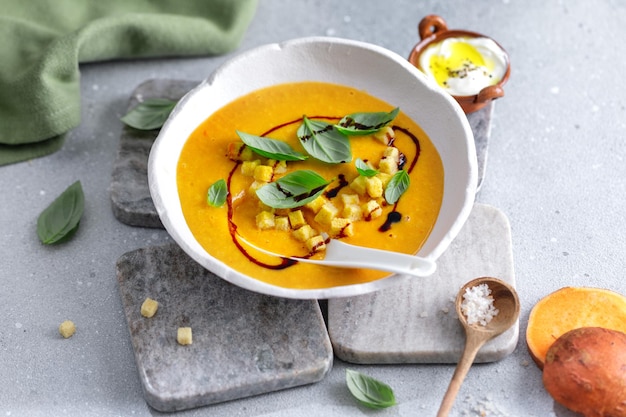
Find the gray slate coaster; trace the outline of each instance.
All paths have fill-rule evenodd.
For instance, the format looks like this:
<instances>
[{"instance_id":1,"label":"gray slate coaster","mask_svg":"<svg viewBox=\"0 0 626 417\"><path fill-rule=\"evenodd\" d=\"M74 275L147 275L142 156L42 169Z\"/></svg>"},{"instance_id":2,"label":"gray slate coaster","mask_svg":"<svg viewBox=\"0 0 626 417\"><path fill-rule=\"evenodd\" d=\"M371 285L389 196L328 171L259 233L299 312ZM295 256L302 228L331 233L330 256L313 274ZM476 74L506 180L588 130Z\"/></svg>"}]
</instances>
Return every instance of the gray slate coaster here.
<instances>
[{"instance_id":1,"label":"gray slate coaster","mask_svg":"<svg viewBox=\"0 0 626 417\"><path fill-rule=\"evenodd\" d=\"M157 131L144 132L125 127L122 133L117 157L114 165L110 193L113 211L115 216L119 221L132 226L155 227L163 228L149 193L147 174L147 166L150 149L157 135ZM162 98L179 99L200 82L194 81L154 79L143 83L132 93L129 103L128 109L147 98ZM480 110L467 116L474 134L478 163L478 190L482 184L484 176L493 109L494 104L492 102Z\"/></svg>"},{"instance_id":2,"label":"gray slate coaster","mask_svg":"<svg viewBox=\"0 0 626 417\"><path fill-rule=\"evenodd\" d=\"M161 411L176 411L283 389L319 381L331 370L333 357L332 349L318 303L313 300L292 300L256 294L232 285L207 271L182 252L175 244L145 248L123 254L117 262L117 278L139 374L146 400L150 406ZM147 318L140 315L141 304L148 297L158 300L159 307L155 317ZM177 327L192 327L193 344L185 346L179 345L176 339Z\"/></svg>"},{"instance_id":3,"label":"gray slate coaster","mask_svg":"<svg viewBox=\"0 0 626 417\"><path fill-rule=\"evenodd\" d=\"M149 153L152 145L158 134L158 130L150 131L141 131L125 126L121 135L118 152L113 168L111 184L109 189L113 212L116 218L123 223L134 226L161 228L163 227L151 198L148 185L147 168ZM198 81L170 80L163 80L155 79L144 82L134 90L128 104L128 111L140 102L149 98L165 98L177 100L197 85Z\"/></svg>"},{"instance_id":4,"label":"gray slate coaster","mask_svg":"<svg viewBox=\"0 0 626 417\"><path fill-rule=\"evenodd\" d=\"M336 356L348 362L367 364L412 363L457 363L464 344L464 332L455 312L454 299L462 285L476 277L493 276L515 285L510 227L506 216L497 209L486 205L476 204L467 222L448 250L439 259L437 272L430 277L418 278L378 292L356 297L328 300L328 329ZM481 349L476 358L476 362L489 362L499 360L512 352L516 345L519 333L519 323L505 333L489 342Z\"/></svg>"}]
</instances>

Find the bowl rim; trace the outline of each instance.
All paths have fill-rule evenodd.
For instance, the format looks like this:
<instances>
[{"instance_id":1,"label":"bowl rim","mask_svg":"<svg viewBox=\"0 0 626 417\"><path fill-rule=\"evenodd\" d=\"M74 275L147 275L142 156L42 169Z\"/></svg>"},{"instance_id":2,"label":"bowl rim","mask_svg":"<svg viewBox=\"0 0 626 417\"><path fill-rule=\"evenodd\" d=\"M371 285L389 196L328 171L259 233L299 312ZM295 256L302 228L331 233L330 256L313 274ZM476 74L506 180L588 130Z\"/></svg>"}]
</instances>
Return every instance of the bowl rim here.
<instances>
[{"instance_id":1,"label":"bowl rim","mask_svg":"<svg viewBox=\"0 0 626 417\"><path fill-rule=\"evenodd\" d=\"M283 287L267 283L237 271L204 250L195 239L182 217L183 226L179 223L182 215L177 189L172 191L171 183L175 181L179 151L173 166L163 166L162 162L172 158L167 140L182 123L179 119L181 114L189 113L198 97L213 89L219 90L221 80L244 62L264 54L278 53L305 47L336 47L351 48L377 55L396 65L430 94L436 94L457 118L460 130L464 134L467 157L467 180L464 186L463 203L452 224L426 257L435 260L446 250L469 216L475 198L477 179L477 163L472 130L464 112L454 98L443 91L405 58L383 47L365 42L340 38L315 36L293 39L285 42L265 44L245 51L224 62L203 81L185 95L178 103L161 129L151 149L148 164L148 179L151 196L163 225L171 237L191 258L216 275L235 285L252 291L285 298L304 299L321 299L359 295L386 288L393 284L416 278L395 274L369 282L324 288L303 289ZM247 92L233 94L216 109L241 96L258 88L246 87ZM171 175L168 188L163 186L163 176ZM181 150L188 137L179 133L182 141ZM200 122L211 115L213 111L206 111ZM441 211L433 229L438 226ZM188 129L195 130L198 124Z\"/></svg>"}]
</instances>

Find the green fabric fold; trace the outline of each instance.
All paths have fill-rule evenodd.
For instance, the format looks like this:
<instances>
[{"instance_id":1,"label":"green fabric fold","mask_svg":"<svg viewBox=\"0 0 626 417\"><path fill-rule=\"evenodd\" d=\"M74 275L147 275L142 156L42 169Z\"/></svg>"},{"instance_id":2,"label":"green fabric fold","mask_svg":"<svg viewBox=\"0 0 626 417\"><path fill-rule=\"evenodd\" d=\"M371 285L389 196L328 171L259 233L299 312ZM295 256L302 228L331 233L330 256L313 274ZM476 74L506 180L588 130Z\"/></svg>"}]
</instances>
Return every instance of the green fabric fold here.
<instances>
[{"instance_id":1,"label":"green fabric fold","mask_svg":"<svg viewBox=\"0 0 626 417\"><path fill-rule=\"evenodd\" d=\"M0 20L0 39L4 39L0 52L0 166L45 155L60 149L65 134L80 123L80 78L79 63L102 61L114 59L215 55L229 52L238 46L255 12L257 0L97 0L4 0Z\"/></svg>"}]
</instances>

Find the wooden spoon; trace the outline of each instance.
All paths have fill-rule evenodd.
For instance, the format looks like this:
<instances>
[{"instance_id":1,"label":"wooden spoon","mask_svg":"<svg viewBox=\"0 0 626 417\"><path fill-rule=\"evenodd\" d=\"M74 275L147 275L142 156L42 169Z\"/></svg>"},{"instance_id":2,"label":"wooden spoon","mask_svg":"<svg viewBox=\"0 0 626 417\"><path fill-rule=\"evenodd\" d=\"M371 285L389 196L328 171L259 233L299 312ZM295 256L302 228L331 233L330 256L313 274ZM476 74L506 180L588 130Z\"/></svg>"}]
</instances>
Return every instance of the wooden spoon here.
<instances>
[{"instance_id":1,"label":"wooden spoon","mask_svg":"<svg viewBox=\"0 0 626 417\"><path fill-rule=\"evenodd\" d=\"M514 288L501 280L489 277L481 277L473 280L464 285L460 290L455 301L456 309L459 319L464 328L466 336L465 347L436 417L446 417L451 409L461 385L471 366L479 349L488 341L503 333L514 325L518 318L520 310L520 304L518 296ZM477 324L468 324L467 319L461 308L466 289L482 284L487 284L491 291L495 306L498 310L498 314L486 325Z\"/></svg>"}]
</instances>

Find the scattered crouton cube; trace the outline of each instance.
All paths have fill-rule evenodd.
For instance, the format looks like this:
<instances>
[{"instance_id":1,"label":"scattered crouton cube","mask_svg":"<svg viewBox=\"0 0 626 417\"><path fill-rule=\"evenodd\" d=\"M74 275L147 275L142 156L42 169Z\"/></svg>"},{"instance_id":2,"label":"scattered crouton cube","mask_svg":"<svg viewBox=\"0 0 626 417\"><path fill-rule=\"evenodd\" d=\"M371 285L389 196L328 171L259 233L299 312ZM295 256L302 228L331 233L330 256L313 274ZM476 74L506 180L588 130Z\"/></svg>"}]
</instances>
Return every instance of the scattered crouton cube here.
<instances>
[{"instance_id":1,"label":"scattered crouton cube","mask_svg":"<svg viewBox=\"0 0 626 417\"><path fill-rule=\"evenodd\" d=\"M328 199L321 195L317 197L317 198L310 202L304 206L310 209L315 213L319 212L319 211L323 206L325 204L328 202Z\"/></svg>"},{"instance_id":2,"label":"scattered crouton cube","mask_svg":"<svg viewBox=\"0 0 626 417\"><path fill-rule=\"evenodd\" d=\"M228 144L227 151L227 157L231 160L236 161L240 161L240 154L243 150L245 148L245 144L241 142L232 142Z\"/></svg>"},{"instance_id":3,"label":"scattered crouton cube","mask_svg":"<svg viewBox=\"0 0 626 417\"><path fill-rule=\"evenodd\" d=\"M273 169L271 166L263 165L259 165L254 168L254 171L253 176L255 180L261 182L265 182L267 183L271 181L273 176Z\"/></svg>"},{"instance_id":4,"label":"scattered crouton cube","mask_svg":"<svg viewBox=\"0 0 626 417\"><path fill-rule=\"evenodd\" d=\"M255 196L256 196L256 191L263 186L267 184L268 183L257 181L253 181L250 185L248 189L249 193Z\"/></svg>"},{"instance_id":5,"label":"scattered crouton cube","mask_svg":"<svg viewBox=\"0 0 626 417\"><path fill-rule=\"evenodd\" d=\"M383 192L383 188L382 181L378 177L374 176L375 177L367 177L365 182L366 184L366 190L369 196L373 198L377 198L382 196Z\"/></svg>"},{"instance_id":6,"label":"scattered crouton cube","mask_svg":"<svg viewBox=\"0 0 626 417\"><path fill-rule=\"evenodd\" d=\"M345 205L342 212L342 216L353 221L358 221L362 219L363 215L363 211L360 205L356 204L347 204L349 205Z\"/></svg>"},{"instance_id":7,"label":"scattered crouton cube","mask_svg":"<svg viewBox=\"0 0 626 417\"><path fill-rule=\"evenodd\" d=\"M360 199L358 194L341 194L341 199L344 205L358 204L360 203Z\"/></svg>"},{"instance_id":8,"label":"scattered crouton cube","mask_svg":"<svg viewBox=\"0 0 626 417\"><path fill-rule=\"evenodd\" d=\"M286 161L282 160L279 160L281 161L271 159L267 161L267 165L272 167L274 171L275 174L283 174L287 172L287 165Z\"/></svg>"},{"instance_id":9,"label":"scattered crouton cube","mask_svg":"<svg viewBox=\"0 0 626 417\"><path fill-rule=\"evenodd\" d=\"M143 317L149 318L153 317L156 313L158 308L158 302L150 298L146 298L142 304L141 307L140 312Z\"/></svg>"},{"instance_id":10,"label":"scattered crouton cube","mask_svg":"<svg viewBox=\"0 0 626 417\"><path fill-rule=\"evenodd\" d=\"M271 229L275 227L275 216L272 212L268 211L262 211L256 215L256 224L259 229L264 230Z\"/></svg>"},{"instance_id":11,"label":"scattered crouton cube","mask_svg":"<svg viewBox=\"0 0 626 417\"><path fill-rule=\"evenodd\" d=\"M382 209L379 203L375 200L371 200L361 206L363 213L365 219L369 221L378 217L382 214Z\"/></svg>"},{"instance_id":12,"label":"scattered crouton cube","mask_svg":"<svg viewBox=\"0 0 626 417\"><path fill-rule=\"evenodd\" d=\"M358 175L349 185L349 187L358 194L362 196L366 194L366 177Z\"/></svg>"},{"instance_id":13,"label":"scattered crouton cube","mask_svg":"<svg viewBox=\"0 0 626 417\"><path fill-rule=\"evenodd\" d=\"M58 329L61 336L66 339L72 337L76 330L75 324L71 321L70 320L66 320L60 324L59 329Z\"/></svg>"},{"instance_id":14,"label":"scattered crouton cube","mask_svg":"<svg viewBox=\"0 0 626 417\"><path fill-rule=\"evenodd\" d=\"M290 229L290 225L289 220L287 216L276 216L274 220L275 220L275 226L276 230L285 231L291 230Z\"/></svg>"},{"instance_id":15,"label":"scattered crouton cube","mask_svg":"<svg viewBox=\"0 0 626 417\"><path fill-rule=\"evenodd\" d=\"M398 161L395 160L391 158L384 158L380 160L379 165L379 171L390 175L394 175L398 170Z\"/></svg>"},{"instance_id":16,"label":"scattered crouton cube","mask_svg":"<svg viewBox=\"0 0 626 417\"><path fill-rule=\"evenodd\" d=\"M314 218L316 222L325 225L330 225L333 218L337 216L339 212L338 208L331 202L328 202L321 208Z\"/></svg>"},{"instance_id":17,"label":"scattered crouton cube","mask_svg":"<svg viewBox=\"0 0 626 417\"><path fill-rule=\"evenodd\" d=\"M177 330L177 342L181 345L188 345L192 344L192 328L190 327L179 327Z\"/></svg>"},{"instance_id":18,"label":"scattered crouton cube","mask_svg":"<svg viewBox=\"0 0 626 417\"><path fill-rule=\"evenodd\" d=\"M308 239L317 234L317 233L310 225L306 224L305 225L292 232L292 236L296 239L302 242L306 242Z\"/></svg>"},{"instance_id":19,"label":"scattered crouton cube","mask_svg":"<svg viewBox=\"0 0 626 417\"><path fill-rule=\"evenodd\" d=\"M288 216L290 224L293 229L297 229L307 224L306 220L302 211L300 210L297 210L289 212Z\"/></svg>"},{"instance_id":20,"label":"scattered crouton cube","mask_svg":"<svg viewBox=\"0 0 626 417\"><path fill-rule=\"evenodd\" d=\"M325 250L326 247L324 239L321 235L317 235L308 239L305 243L307 247L308 250L312 253L318 252L324 250Z\"/></svg>"},{"instance_id":21,"label":"scattered crouton cube","mask_svg":"<svg viewBox=\"0 0 626 417\"><path fill-rule=\"evenodd\" d=\"M386 187L391 179L392 177L392 175L385 173L380 172L375 176L381 181L383 188L387 188Z\"/></svg>"},{"instance_id":22,"label":"scattered crouton cube","mask_svg":"<svg viewBox=\"0 0 626 417\"><path fill-rule=\"evenodd\" d=\"M395 160L393 161L399 162L400 160L400 151L395 147L387 147L383 153L383 158L385 159L389 158Z\"/></svg>"},{"instance_id":23,"label":"scattered crouton cube","mask_svg":"<svg viewBox=\"0 0 626 417\"><path fill-rule=\"evenodd\" d=\"M246 145L240 153L240 157L241 161L252 161L255 156L255 154L250 147L247 146Z\"/></svg>"},{"instance_id":24,"label":"scattered crouton cube","mask_svg":"<svg viewBox=\"0 0 626 417\"><path fill-rule=\"evenodd\" d=\"M241 166L241 174L245 176L254 176L255 168L261 164L261 160L255 159L257 160L248 161L244 161Z\"/></svg>"},{"instance_id":25,"label":"scattered crouton cube","mask_svg":"<svg viewBox=\"0 0 626 417\"><path fill-rule=\"evenodd\" d=\"M352 221L350 219L341 217L337 217L332 220L330 229L329 233L333 236L337 237L354 236L354 230Z\"/></svg>"},{"instance_id":26,"label":"scattered crouton cube","mask_svg":"<svg viewBox=\"0 0 626 417\"><path fill-rule=\"evenodd\" d=\"M389 126L387 126L381 129L373 135L375 139L386 145L388 145L392 142L395 137L395 133L393 129Z\"/></svg>"},{"instance_id":27,"label":"scattered crouton cube","mask_svg":"<svg viewBox=\"0 0 626 417\"><path fill-rule=\"evenodd\" d=\"M254 153L251 149L242 142L233 142L228 145L227 156L230 159L234 161L249 161L253 159Z\"/></svg>"}]
</instances>

